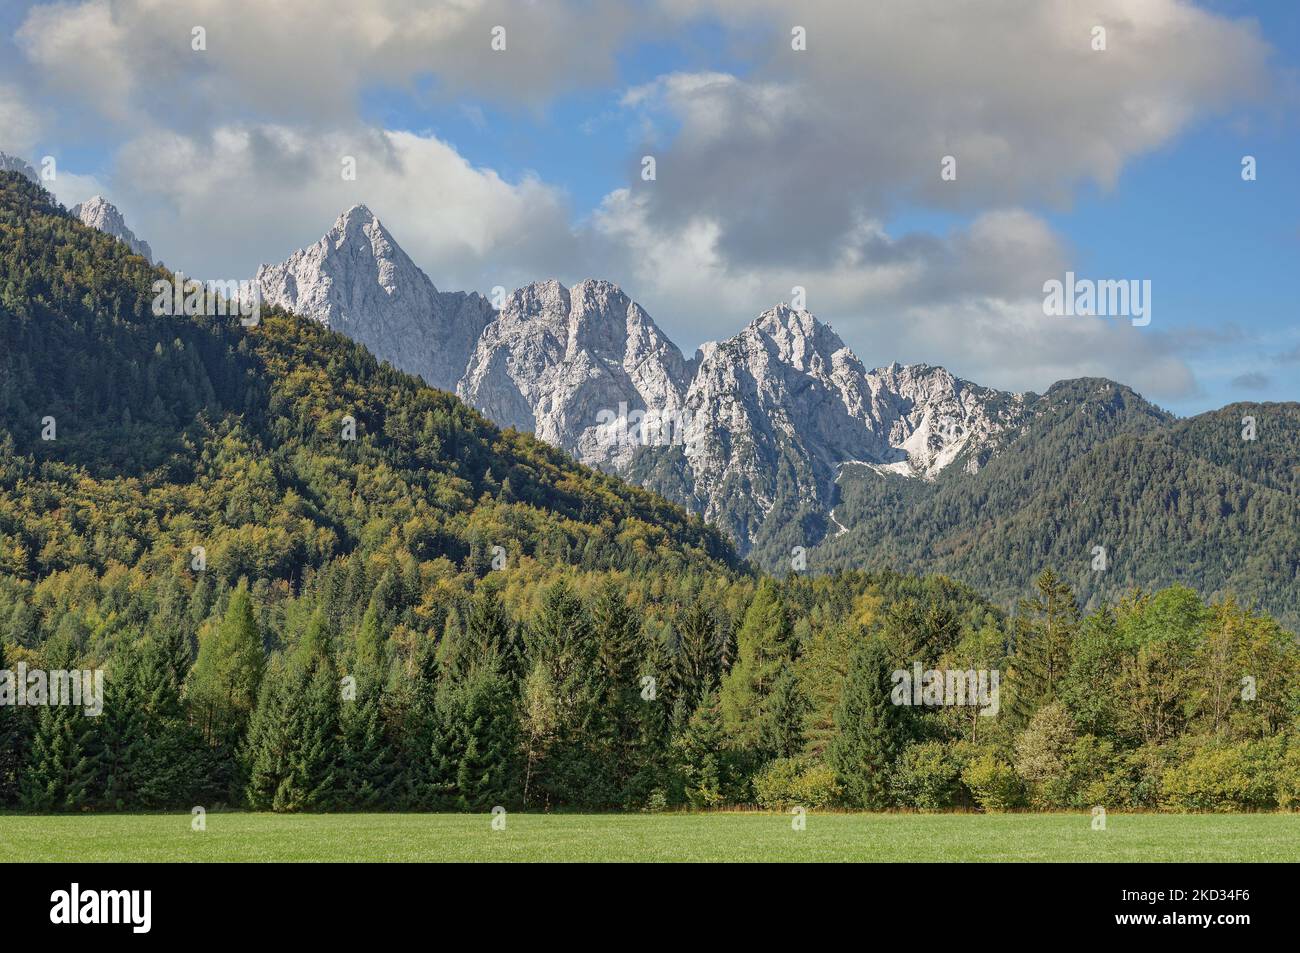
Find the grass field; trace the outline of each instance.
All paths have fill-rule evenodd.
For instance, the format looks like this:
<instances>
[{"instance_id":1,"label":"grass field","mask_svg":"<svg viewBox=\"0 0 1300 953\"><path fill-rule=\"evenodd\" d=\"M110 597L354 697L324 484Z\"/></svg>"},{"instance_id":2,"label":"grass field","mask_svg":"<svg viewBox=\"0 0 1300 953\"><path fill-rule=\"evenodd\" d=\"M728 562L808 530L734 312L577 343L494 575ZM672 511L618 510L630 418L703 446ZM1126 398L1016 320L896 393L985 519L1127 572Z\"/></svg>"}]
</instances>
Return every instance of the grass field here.
<instances>
[{"instance_id":1,"label":"grass field","mask_svg":"<svg viewBox=\"0 0 1300 953\"><path fill-rule=\"evenodd\" d=\"M505 830L492 830L488 815L282 815L235 813L208 815L206 831L192 832L190 815L0 816L0 861L702 861L1300 861L1300 816L1281 814L1237 815L1109 815L1105 831L1093 830L1088 815L1004 815L808 814L804 831L793 831L789 815L750 813L638 815L508 815Z\"/></svg>"}]
</instances>

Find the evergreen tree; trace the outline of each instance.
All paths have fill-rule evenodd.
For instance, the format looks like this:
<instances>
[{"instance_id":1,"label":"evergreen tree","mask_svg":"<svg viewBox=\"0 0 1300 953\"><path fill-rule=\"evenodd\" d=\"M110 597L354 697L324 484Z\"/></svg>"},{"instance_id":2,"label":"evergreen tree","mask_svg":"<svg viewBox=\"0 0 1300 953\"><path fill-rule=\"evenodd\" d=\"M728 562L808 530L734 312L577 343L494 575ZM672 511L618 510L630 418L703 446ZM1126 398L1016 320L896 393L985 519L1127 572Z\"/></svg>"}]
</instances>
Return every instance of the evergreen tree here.
<instances>
[{"instance_id":1,"label":"evergreen tree","mask_svg":"<svg viewBox=\"0 0 1300 953\"><path fill-rule=\"evenodd\" d=\"M688 712L695 710L706 695L718 687L721 667L716 619L702 600L697 599L680 615L674 628L675 648L672 659L672 670L675 698L682 700Z\"/></svg>"},{"instance_id":2,"label":"evergreen tree","mask_svg":"<svg viewBox=\"0 0 1300 953\"><path fill-rule=\"evenodd\" d=\"M19 795L19 782L25 747L26 721L24 711L9 704L1 704L0 709L0 806L8 807L16 803ZM3 641L0 641L0 672L9 671ZM16 672L8 676L14 679L13 688L16 693Z\"/></svg>"},{"instance_id":3,"label":"evergreen tree","mask_svg":"<svg viewBox=\"0 0 1300 953\"><path fill-rule=\"evenodd\" d=\"M775 584L766 578L760 585L746 613L737 637L737 659L721 683L721 705L724 724L729 735L738 747L771 756L772 752L764 749L763 742L780 734L776 723L781 716L775 707L773 694L782 673L794 663L793 631L788 613Z\"/></svg>"},{"instance_id":4,"label":"evergreen tree","mask_svg":"<svg viewBox=\"0 0 1300 953\"><path fill-rule=\"evenodd\" d=\"M399 771L394 783L399 802L410 810L430 810L435 806L436 796L434 767L431 760L438 734L436 699L438 683L438 667L435 644L431 638L424 638L418 642L412 655L403 661L398 670L398 681L393 705L395 726L398 733L398 755Z\"/></svg>"},{"instance_id":5,"label":"evergreen tree","mask_svg":"<svg viewBox=\"0 0 1300 953\"><path fill-rule=\"evenodd\" d=\"M527 654L530 671L525 700L526 736L531 740L525 777L540 788L546 799L572 803L595 804L608 803L614 796L590 731L597 716L600 686L596 644L590 617L580 597L565 580L557 581L544 592L541 607L528 633ZM533 742L547 739L540 749Z\"/></svg>"},{"instance_id":6,"label":"evergreen tree","mask_svg":"<svg viewBox=\"0 0 1300 953\"><path fill-rule=\"evenodd\" d=\"M872 639L858 647L854 654L835 716L837 732L829 747L829 759L850 802L855 806L875 810L888 807L893 768L907 741L908 729L903 708L894 704L891 699L892 682L888 651L880 640Z\"/></svg>"},{"instance_id":7,"label":"evergreen tree","mask_svg":"<svg viewBox=\"0 0 1300 953\"><path fill-rule=\"evenodd\" d=\"M684 731L673 742L675 760L682 782L683 791L688 803L695 807L707 808L722 805L733 793L735 771L734 758L728 748L718 695L715 690L706 694L699 706L691 715Z\"/></svg>"},{"instance_id":8,"label":"evergreen tree","mask_svg":"<svg viewBox=\"0 0 1300 953\"><path fill-rule=\"evenodd\" d=\"M518 640L517 631L510 619L496 586L483 585L471 601L463 626L471 664L493 666L509 679L516 680L520 677L522 662L522 646Z\"/></svg>"},{"instance_id":9,"label":"evergreen tree","mask_svg":"<svg viewBox=\"0 0 1300 953\"><path fill-rule=\"evenodd\" d=\"M221 624L201 641L197 659L190 675L187 696L198 727L209 744L232 751L242 740L254 707L265 661L262 636L253 611L253 606L246 581L242 580L232 594Z\"/></svg>"},{"instance_id":10,"label":"evergreen tree","mask_svg":"<svg viewBox=\"0 0 1300 953\"><path fill-rule=\"evenodd\" d=\"M618 585L610 578L599 590L591 608L593 629L597 640L599 728L600 742L613 783L622 798L626 797L629 785L645 753L647 706L664 704L659 700L657 680L650 682L643 688L640 681L645 657L641 621L626 600ZM650 694L653 688L653 698L642 698L643 692Z\"/></svg>"},{"instance_id":11,"label":"evergreen tree","mask_svg":"<svg viewBox=\"0 0 1300 953\"><path fill-rule=\"evenodd\" d=\"M324 810L334 806L340 772L341 744L339 681L333 660L324 618L318 615L313 618L301 642L287 662L277 671L271 688L262 695L249 736L249 766L248 800L255 807L280 811Z\"/></svg>"},{"instance_id":12,"label":"evergreen tree","mask_svg":"<svg viewBox=\"0 0 1300 953\"><path fill-rule=\"evenodd\" d=\"M25 809L36 811L66 811L88 806L93 799L93 788L98 772L95 718L88 716L84 707L65 704L56 705L44 704L37 708L30 746L19 782L20 800ZM46 671L73 669L75 657L66 639L56 638L47 643L44 664Z\"/></svg>"},{"instance_id":13,"label":"evergreen tree","mask_svg":"<svg viewBox=\"0 0 1300 953\"><path fill-rule=\"evenodd\" d=\"M377 612L372 605L367 611L356 631L356 642L352 655L354 666L350 674L354 681L355 697L342 699L340 719L341 728L340 803L359 809L379 809L389 804L396 795L397 767L385 716L385 675L387 668L384 634L381 630Z\"/></svg>"},{"instance_id":14,"label":"evergreen tree","mask_svg":"<svg viewBox=\"0 0 1300 953\"><path fill-rule=\"evenodd\" d=\"M437 700L438 728L432 755L441 805L458 810L487 810L494 806L518 803L521 794L518 774L519 734L513 689L508 678L495 666L484 664L473 667L464 677L440 686Z\"/></svg>"},{"instance_id":15,"label":"evergreen tree","mask_svg":"<svg viewBox=\"0 0 1300 953\"><path fill-rule=\"evenodd\" d=\"M339 770L341 802L356 809L380 809L391 803L396 772L393 753L386 730L383 707L384 691L378 669L366 663L352 674L356 684L355 699L343 701L341 715L341 762Z\"/></svg>"},{"instance_id":16,"label":"evergreen tree","mask_svg":"<svg viewBox=\"0 0 1300 953\"><path fill-rule=\"evenodd\" d=\"M788 668L779 674L768 703L769 716L760 724L759 749L775 757L792 758L800 754L804 745L804 722L809 710L809 702L793 669Z\"/></svg>"},{"instance_id":17,"label":"evergreen tree","mask_svg":"<svg viewBox=\"0 0 1300 953\"><path fill-rule=\"evenodd\" d=\"M1059 698L1070 663L1070 652L1079 629L1079 609L1070 587L1050 569L1045 569L1035 578L1035 597L1020 602L1015 628L1013 665L1014 693L1012 709L1013 719L1019 724L1026 723L1034 710Z\"/></svg>"}]
</instances>

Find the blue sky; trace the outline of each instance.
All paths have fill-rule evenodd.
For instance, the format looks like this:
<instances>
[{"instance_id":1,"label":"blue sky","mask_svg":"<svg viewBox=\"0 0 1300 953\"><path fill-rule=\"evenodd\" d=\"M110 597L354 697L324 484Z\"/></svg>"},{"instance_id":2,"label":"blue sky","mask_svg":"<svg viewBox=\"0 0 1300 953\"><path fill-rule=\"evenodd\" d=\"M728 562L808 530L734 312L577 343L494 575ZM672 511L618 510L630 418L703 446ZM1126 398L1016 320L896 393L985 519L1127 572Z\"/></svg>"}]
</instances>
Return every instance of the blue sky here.
<instances>
[{"instance_id":1,"label":"blue sky","mask_svg":"<svg viewBox=\"0 0 1300 953\"><path fill-rule=\"evenodd\" d=\"M1040 390L1059 377L1105 373L1184 415L1238 400L1300 400L1300 323L1290 278L1300 254L1297 4L1286 2L1003 0L960 7L931 0L871 6L731 0L621 4L489 2L455 5L327 0L289 48L281 41L303 4L176 3L163 14L140 2L8 3L0 14L0 150L60 162L55 193L68 204L103 191L168 264L211 277L239 277L316 239L348 203L365 201L439 287L484 290L544 278L610 277L641 303L688 355L703 340L728 336L801 284L814 311L871 367L895 360L940 362L962 376L998 387ZM1084 277L1151 280L1151 326L1043 316L1041 283L1069 269ZM958 157L958 182L940 184L937 159L947 149ZM506 52L487 50L486 28L500 22L511 32ZM337 181L341 154L360 156L358 181ZM639 181L639 158L650 151L660 166L656 183ZM203 23L210 48L197 56L188 47L191 26ZM1108 50L1087 50L1093 21L1107 25ZM790 24L807 26L808 50L791 55ZM1258 181L1241 181L1244 154L1258 158Z\"/></svg>"}]
</instances>

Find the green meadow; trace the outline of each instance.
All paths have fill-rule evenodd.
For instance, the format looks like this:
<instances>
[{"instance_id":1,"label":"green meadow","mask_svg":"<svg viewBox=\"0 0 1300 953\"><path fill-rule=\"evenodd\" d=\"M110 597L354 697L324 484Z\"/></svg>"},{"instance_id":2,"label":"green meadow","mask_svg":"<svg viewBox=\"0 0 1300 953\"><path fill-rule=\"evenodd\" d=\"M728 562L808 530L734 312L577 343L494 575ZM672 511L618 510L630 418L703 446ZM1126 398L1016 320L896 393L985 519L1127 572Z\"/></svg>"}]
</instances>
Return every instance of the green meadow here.
<instances>
[{"instance_id":1,"label":"green meadow","mask_svg":"<svg viewBox=\"0 0 1300 953\"><path fill-rule=\"evenodd\" d=\"M1300 817L1287 814L1110 814L1104 830L1093 830L1092 817L1082 814L807 814L804 829L794 830L791 815L738 812L681 814L509 814L499 831L488 815L440 814L307 814L213 813L206 816L206 830L194 831L189 814L0 816L0 862L166 862L290 861L295 862L389 861L403 862L624 861L702 862L863 861L871 862L962 861L987 862L1300 861Z\"/></svg>"}]
</instances>

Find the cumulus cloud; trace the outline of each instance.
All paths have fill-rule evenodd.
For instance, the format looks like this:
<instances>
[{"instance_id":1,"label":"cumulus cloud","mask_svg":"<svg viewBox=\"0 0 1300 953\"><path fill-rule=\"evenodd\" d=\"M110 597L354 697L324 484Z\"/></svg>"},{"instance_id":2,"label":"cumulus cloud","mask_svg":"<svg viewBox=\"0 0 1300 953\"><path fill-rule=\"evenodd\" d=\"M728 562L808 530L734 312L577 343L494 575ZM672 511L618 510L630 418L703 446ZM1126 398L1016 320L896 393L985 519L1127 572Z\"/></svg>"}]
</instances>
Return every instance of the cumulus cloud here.
<instances>
[{"instance_id":1,"label":"cumulus cloud","mask_svg":"<svg viewBox=\"0 0 1300 953\"><path fill-rule=\"evenodd\" d=\"M746 79L720 73L674 74L629 91L623 103L650 116L647 128L668 130L658 143L660 176L648 212L658 220L678 220L706 213L722 227L721 247L730 257L758 262L816 261L843 242L862 214L883 218L910 203L966 212L1029 202L1064 205L1083 183L1111 186L1127 161L1161 147L1198 117L1264 89L1268 48L1251 26L1223 19L1176 0L1100 0L1089 5L1021 0L968 5L936 0L848 5L832 0L813 0L789 11L777 2L714 0L706 5L733 22L753 19L771 29L760 48L770 51ZM807 29L807 51L791 51L788 31L794 22ZM942 181L939 172L944 156L956 159L956 181ZM1093 26L1106 27L1106 51L1092 50Z\"/></svg>"},{"instance_id":2,"label":"cumulus cloud","mask_svg":"<svg viewBox=\"0 0 1300 953\"><path fill-rule=\"evenodd\" d=\"M698 216L679 227L665 227L647 214L647 199L624 190L608 198L592 224L606 248L625 250L623 284L635 289L667 333L685 346L736 331L736 313L753 314L791 296L794 286L805 288L809 310L831 323L868 367L896 361L940 363L980 383L1013 390L1043 390L1057 380L1079 376L1108 376L1122 380L1150 396L1166 399L1186 398L1198 390L1180 337L1152 327L1138 328L1126 320L1044 315L1042 282L1063 273L1072 251L1040 217L1021 209L1000 209L981 214L968 224L942 235L923 233L892 237L879 223L863 222L818 266L741 265L719 252L721 228Z\"/></svg>"},{"instance_id":3,"label":"cumulus cloud","mask_svg":"<svg viewBox=\"0 0 1300 953\"><path fill-rule=\"evenodd\" d=\"M637 298L684 348L729 334L798 285L868 365L898 359L943 362L967 377L1002 387L1042 389L1059 377L1098 373L1126 380L1156 399L1184 398L1198 388L1187 361L1197 342L1164 329L1093 318L1049 318L1042 314L1042 282L1079 268L1077 253L1046 221L1086 187L1110 188L1129 162L1164 147L1205 116L1252 99L1268 84L1269 50L1250 21L1231 20L1179 0L991 0L983 3L919 0L849 4L836 0L655 0L627 3L509 0L191 0L69 0L32 6L15 39L33 68L23 83L127 132L106 180L132 226L171 265L206 276L237 277L315 240L348 204L367 203L440 287L485 290L549 276L611 278ZM465 160L451 143L430 132L378 128L361 120L361 101L371 89L396 89L456 103L481 122L480 101L535 111L567 89L617 82L617 63L628 39L670 35L710 17L725 48L746 50L744 70L703 62L622 90L618 120L642 135L627 155L627 183L576 222L563 188L528 175L510 180ZM507 53L490 49L492 27L506 27ZM640 157L656 156L657 178L641 181ZM790 49L790 29L807 29L807 51ZM343 155L357 158L356 181L340 177ZM939 177L945 155L956 160L956 181ZM710 59L697 38L683 63ZM191 49L192 30L206 30L206 51ZM1106 29L1106 50L1092 49L1096 26Z\"/></svg>"},{"instance_id":4,"label":"cumulus cloud","mask_svg":"<svg viewBox=\"0 0 1300 953\"><path fill-rule=\"evenodd\" d=\"M33 6L16 37L48 85L76 95L111 117L162 116L175 128L226 121L249 111L264 119L333 121L353 118L362 92L375 85L426 89L441 97L474 94L515 104L538 105L561 90L613 78L614 50L631 27L640 31L652 25L634 6L565 0L383 0L190 0L184 3L149 0L83 0ZM503 27L506 51L492 50L492 30ZM194 30L202 29L204 50L194 50Z\"/></svg>"},{"instance_id":5,"label":"cumulus cloud","mask_svg":"<svg viewBox=\"0 0 1300 953\"><path fill-rule=\"evenodd\" d=\"M146 210L139 227L170 264L196 274L225 277L252 275L257 263L280 261L295 249L317 240L345 207L367 204L440 288L451 290L507 286L558 268L573 258L570 215L563 193L532 177L509 183L492 170L474 167L440 138L403 131L377 131L360 127L323 136L280 125L226 125L201 138L154 131L122 148L113 180L129 204ZM343 177L346 158L355 160L356 180Z\"/></svg>"},{"instance_id":6,"label":"cumulus cloud","mask_svg":"<svg viewBox=\"0 0 1300 953\"><path fill-rule=\"evenodd\" d=\"M702 4L738 31L756 31L763 54L744 77L719 71L675 72L629 89L621 100L646 130L643 150L656 156L657 178L611 195L595 218L598 231L630 250L627 268L666 324L715 335L736 302L750 300L750 313L805 285L812 310L830 320L867 363L904 359L940 361L977 380L1001 386L1044 387L1058 378L1092 373L1119 377L1165 400L1187 397L1198 389L1177 334L1093 318L1046 318L1042 312L1042 282L1079 267L1076 254L1031 207L1066 208L1082 186L1110 188L1128 162L1168 144L1200 118L1260 94L1267 84L1268 47L1250 23L1227 20L1177 0L1103 0L1085 5L1027 0L958 5L945 0L856 4L814 0L791 9L775 0L707 0ZM959 224L943 232L893 224L919 208ZM790 29L806 29L807 51L791 50ZM956 180L941 178L941 161L955 159ZM700 4L668 4L684 17L698 14ZM1105 51L1093 49L1095 26L1105 27Z\"/></svg>"},{"instance_id":7,"label":"cumulus cloud","mask_svg":"<svg viewBox=\"0 0 1300 953\"><path fill-rule=\"evenodd\" d=\"M18 88L12 85L0 84L0 150L24 159L36 141L40 127L37 116L27 105Z\"/></svg>"}]
</instances>

